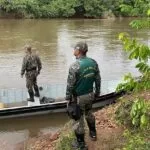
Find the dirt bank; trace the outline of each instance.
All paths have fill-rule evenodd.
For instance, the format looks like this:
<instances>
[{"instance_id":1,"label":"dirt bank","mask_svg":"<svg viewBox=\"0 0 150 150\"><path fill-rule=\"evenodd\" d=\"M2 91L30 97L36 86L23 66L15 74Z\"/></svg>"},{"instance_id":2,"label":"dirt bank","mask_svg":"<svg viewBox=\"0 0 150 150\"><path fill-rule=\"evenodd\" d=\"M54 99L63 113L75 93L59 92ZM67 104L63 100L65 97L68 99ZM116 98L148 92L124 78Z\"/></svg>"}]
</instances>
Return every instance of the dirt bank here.
<instances>
[{"instance_id":1,"label":"dirt bank","mask_svg":"<svg viewBox=\"0 0 150 150\"><path fill-rule=\"evenodd\" d=\"M119 102L117 103L106 107L102 109L97 111L94 113L96 118L97 137L97 141L94 142L90 140L89 136L88 135L88 130L86 127L86 142L88 146L89 150L116 150L120 148L121 148L125 141L124 140L123 133L125 129L126 128L117 124L114 118L115 114L115 110L116 112L118 105L119 107ZM60 131L59 133L59 131L54 134L50 134L44 135L38 136L40 137L30 139L24 143L24 147L22 144L18 145L17 150L55 150L56 148L56 144L58 141L61 134L67 132L65 128ZM134 99L138 96L140 96L147 100L150 100L150 95L149 91L145 91L145 92L140 93L130 96L132 95L127 95L123 98L126 99Z\"/></svg>"}]
</instances>

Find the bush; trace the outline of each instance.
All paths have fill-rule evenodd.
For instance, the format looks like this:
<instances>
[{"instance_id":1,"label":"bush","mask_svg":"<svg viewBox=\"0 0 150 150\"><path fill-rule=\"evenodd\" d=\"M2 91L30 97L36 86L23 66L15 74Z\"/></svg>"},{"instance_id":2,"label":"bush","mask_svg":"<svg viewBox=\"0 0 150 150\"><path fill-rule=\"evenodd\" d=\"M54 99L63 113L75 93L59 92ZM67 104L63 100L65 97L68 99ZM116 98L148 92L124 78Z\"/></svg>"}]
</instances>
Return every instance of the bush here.
<instances>
[{"instance_id":1,"label":"bush","mask_svg":"<svg viewBox=\"0 0 150 150\"><path fill-rule=\"evenodd\" d=\"M150 7L150 3L149 0L128 0L130 1L125 0L124 1L120 6L121 10L121 14L124 16L145 16L146 13Z\"/></svg>"},{"instance_id":2,"label":"bush","mask_svg":"<svg viewBox=\"0 0 150 150\"><path fill-rule=\"evenodd\" d=\"M39 7L39 6L36 0L8 0L10 1L6 0L1 0L0 2L1 8L2 10L7 12L8 13L15 13L17 15L22 15L20 16L25 17L29 14L34 16L35 17L40 16Z\"/></svg>"},{"instance_id":3,"label":"bush","mask_svg":"<svg viewBox=\"0 0 150 150\"><path fill-rule=\"evenodd\" d=\"M116 111L115 114L116 120L120 123L127 126L132 126L132 120L130 116L130 112L132 107L133 101L129 100L125 100L123 101L122 101L120 105Z\"/></svg>"},{"instance_id":4,"label":"bush","mask_svg":"<svg viewBox=\"0 0 150 150\"><path fill-rule=\"evenodd\" d=\"M123 148L123 150L149 150L150 148L150 141L148 140L149 136L148 138L149 135L148 134L144 134L143 132L143 134L137 133L131 132L133 131L126 130L124 133L125 138L126 136L127 141Z\"/></svg>"},{"instance_id":5,"label":"bush","mask_svg":"<svg viewBox=\"0 0 150 150\"><path fill-rule=\"evenodd\" d=\"M69 17L74 15L75 13L75 8L74 10L75 6L76 8L77 0L53 0L50 4L49 11L51 15L50 17Z\"/></svg>"},{"instance_id":6,"label":"bush","mask_svg":"<svg viewBox=\"0 0 150 150\"><path fill-rule=\"evenodd\" d=\"M150 102L143 99L138 96L137 95L135 99L134 101L128 100L124 100L118 108L116 112L116 119L121 123L128 126L129 127L127 131L125 132L126 142L124 147L123 150L149 150L150 148L150 144L149 140L150 136ZM149 46L138 42L136 39L130 37L129 34L125 33L120 33L119 38L123 43L124 49L129 55L129 59L135 59L139 61L136 67L139 71L141 74L139 80L137 80L129 74L124 77L124 79L125 83L120 83L117 89L118 90L124 90L131 93L136 94L141 91L149 91L150 87L150 67L148 61L150 57L150 50ZM135 20L130 23L131 26L137 29L140 29L145 27L149 28L149 25L150 21L148 17L146 20ZM128 6L125 10L130 12L131 10ZM150 16L150 9L147 13L148 16Z\"/></svg>"},{"instance_id":7,"label":"bush","mask_svg":"<svg viewBox=\"0 0 150 150\"><path fill-rule=\"evenodd\" d=\"M84 3L85 13L86 11L85 16L88 17L98 17L102 16L103 11L105 11L106 10L103 4L103 1L101 0L91 0L93 1L89 0L85 0Z\"/></svg>"},{"instance_id":8,"label":"bush","mask_svg":"<svg viewBox=\"0 0 150 150\"><path fill-rule=\"evenodd\" d=\"M56 144L56 150L72 150L72 143L75 139L75 137L74 133L72 129L72 121L69 121L64 127L61 132L59 139Z\"/></svg>"},{"instance_id":9,"label":"bush","mask_svg":"<svg viewBox=\"0 0 150 150\"><path fill-rule=\"evenodd\" d=\"M132 38L128 33L120 33L119 36L119 38L123 43L124 50L128 53L129 57L127 57L131 60L135 59L136 60L138 61L137 65L135 66L139 71L141 74L140 79L138 80L131 76L131 74L125 76L124 79L125 83L122 83L118 85L117 90L123 90L128 91L133 90L134 92L138 92L142 90L149 90L150 88L150 68L149 61L148 61L150 58L150 48L148 45L138 42L136 38ZM146 20L135 20L130 23L130 25L134 28L138 29L145 28L150 28L149 24L150 22L150 20L148 16ZM147 13L147 15L150 16L150 9Z\"/></svg>"},{"instance_id":10,"label":"bush","mask_svg":"<svg viewBox=\"0 0 150 150\"><path fill-rule=\"evenodd\" d=\"M54 0L0 0L0 4L1 8L4 12L10 13L14 13L23 17L27 17L29 16L37 18L41 18L60 17L71 17L76 16L76 17L80 16L84 17L91 17L95 18L104 16L106 14L113 16L113 15L120 16L118 15L131 16L139 16L144 15L150 6L149 0L142 0L144 1L138 0L128 0L130 1L122 0L111 0L107 1L101 0Z\"/></svg>"},{"instance_id":11,"label":"bush","mask_svg":"<svg viewBox=\"0 0 150 150\"><path fill-rule=\"evenodd\" d=\"M67 135L63 135L61 136L59 141L56 147L56 150L72 150L72 143L75 138L74 134L72 133L74 132L70 132L70 133L65 134Z\"/></svg>"}]
</instances>

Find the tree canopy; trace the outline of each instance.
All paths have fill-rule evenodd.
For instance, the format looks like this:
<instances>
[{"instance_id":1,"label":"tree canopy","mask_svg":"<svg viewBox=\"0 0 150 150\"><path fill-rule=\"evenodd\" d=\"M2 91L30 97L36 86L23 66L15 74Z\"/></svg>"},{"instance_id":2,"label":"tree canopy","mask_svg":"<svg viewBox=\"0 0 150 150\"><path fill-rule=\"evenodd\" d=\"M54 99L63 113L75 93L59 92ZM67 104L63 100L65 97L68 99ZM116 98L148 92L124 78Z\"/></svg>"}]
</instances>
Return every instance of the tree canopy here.
<instances>
[{"instance_id":1,"label":"tree canopy","mask_svg":"<svg viewBox=\"0 0 150 150\"><path fill-rule=\"evenodd\" d=\"M149 7L150 9L150 4L149 0L91 0L40 0L0 0L0 11L3 12L10 14L15 14L16 17L27 18L50 18L67 17L65 18L72 17L82 17L99 18L107 16L141 16L145 15L145 11L146 13Z\"/></svg>"}]
</instances>

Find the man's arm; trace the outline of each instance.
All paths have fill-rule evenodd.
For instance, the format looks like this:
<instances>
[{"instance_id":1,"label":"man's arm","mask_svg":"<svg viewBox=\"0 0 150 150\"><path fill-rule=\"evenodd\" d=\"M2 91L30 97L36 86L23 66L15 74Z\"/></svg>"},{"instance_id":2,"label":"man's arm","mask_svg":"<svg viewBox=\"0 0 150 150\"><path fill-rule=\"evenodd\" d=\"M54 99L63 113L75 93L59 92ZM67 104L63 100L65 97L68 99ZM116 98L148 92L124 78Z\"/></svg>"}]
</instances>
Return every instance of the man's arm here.
<instances>
[{"instance_id":1,"label":"man's arm","mask_svg":"<svg viewBox=\"0 0 150 150\"><path fill-rule=\"evenodd\" d=\"M38 55L37 57L37 61L38 67L38 73L40 73L40 71L42 68L42 64L40 59Z\"/></svg>"},{"instance_id":2,"label":"man's arm","mask_svg":"<svg viewBox=\"0 0 150 150\"><path fill-rule=\"evenodd\" d=\"M96 72L95 85L95 89L96 87L95 91L95 95L97 98L100 94L101 90L101 78L99 68L97 62L96 65Z\"/></svg>"},{"instance_id":3,"label":"man's arm","mask_svg":"<svg viewBox=\"0 0 150 150\"><path fill-rule=\"evenodd\" d=\"M25 72L26 68L26 61L25 56L23 59L21 71L21 76L23 76Z\"/></svg>"},{"instance_id":4,"label":"man's arm","mask_svg":"<svg viewBox=\"0 0 150 150\"><path fill-rule=\"evenodd\" d=\"M77 69L76 64L74 64L69 68L69 72L67 81L66 96L66 100L70 101L72 99L73 91L74 86L76 81L76 77Z\"/></svg>"}]
</instances>

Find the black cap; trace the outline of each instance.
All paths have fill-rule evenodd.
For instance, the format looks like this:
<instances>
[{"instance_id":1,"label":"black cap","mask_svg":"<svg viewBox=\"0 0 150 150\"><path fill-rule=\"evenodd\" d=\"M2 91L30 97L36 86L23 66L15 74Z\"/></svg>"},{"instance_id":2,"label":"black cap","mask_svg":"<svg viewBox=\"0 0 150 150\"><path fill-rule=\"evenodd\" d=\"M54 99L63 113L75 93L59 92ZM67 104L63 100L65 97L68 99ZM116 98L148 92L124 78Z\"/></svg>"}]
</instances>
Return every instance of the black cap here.
<instances>
[{"instance_id":1,"label":"black cap","mask_svg":"<svg viewBox=\"0 0 150 150\"><path fill-rule=\"evenodd\" d=\"M74 49L77 50L79 50L83 52L87 52L88 50L88 46L86 42L79 42L75 45Z\"/></svg>"}]
</instances>

